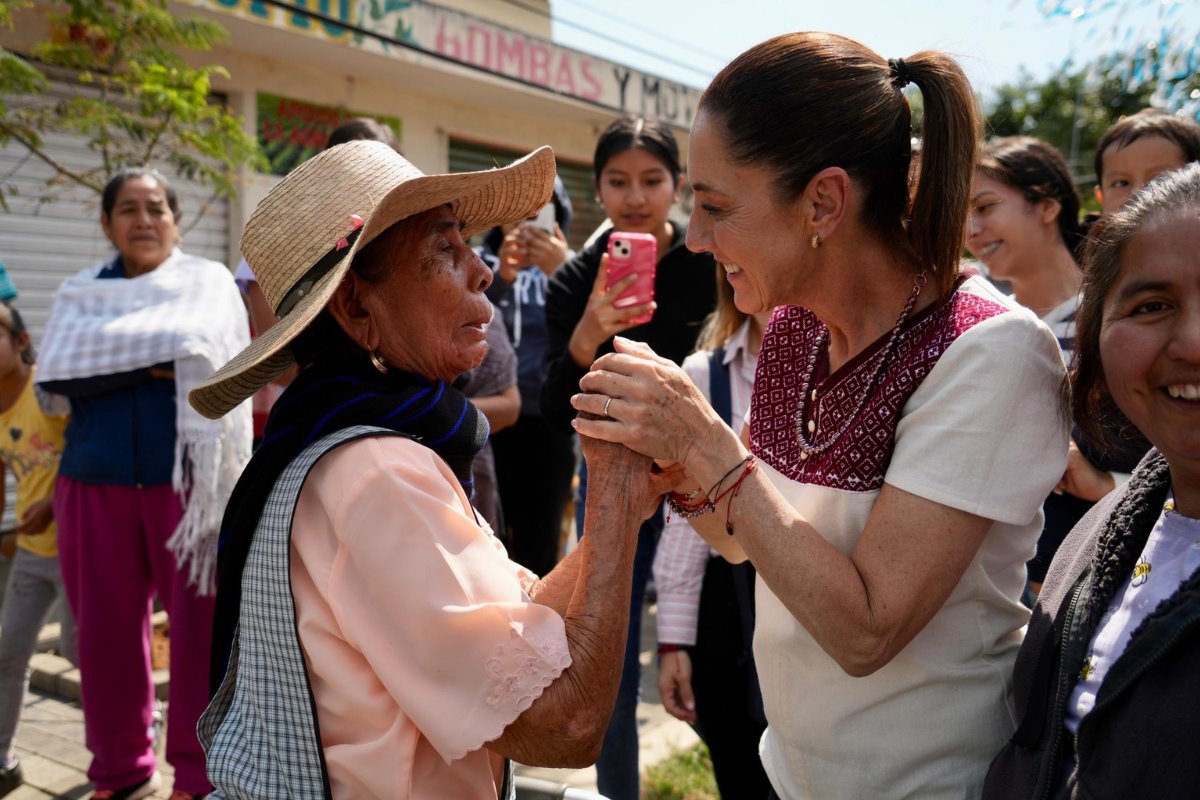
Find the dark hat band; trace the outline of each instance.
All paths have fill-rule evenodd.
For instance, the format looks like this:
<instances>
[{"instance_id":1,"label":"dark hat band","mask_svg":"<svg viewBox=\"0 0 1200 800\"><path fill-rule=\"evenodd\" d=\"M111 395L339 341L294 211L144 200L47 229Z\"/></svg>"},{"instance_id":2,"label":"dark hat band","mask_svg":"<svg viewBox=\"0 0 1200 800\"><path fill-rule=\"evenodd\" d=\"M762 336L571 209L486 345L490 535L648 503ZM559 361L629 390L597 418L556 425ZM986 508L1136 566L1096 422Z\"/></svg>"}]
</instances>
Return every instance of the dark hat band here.
<instances>
[{"instance_id":1,"label":"dark hat band","mask_svg":"<svg viewBox=\"0 0 1200 800\"><path fill-rule=\"evenodd\" d=\"M276 315L280 320L289 313L311 290L314 285L334 268L345 256L345 252L356 240L363 229L359 227L349 233L332 249L328 252L309 269L304 274L283 297L276 308Z\"/></svg>"}]
</instances>

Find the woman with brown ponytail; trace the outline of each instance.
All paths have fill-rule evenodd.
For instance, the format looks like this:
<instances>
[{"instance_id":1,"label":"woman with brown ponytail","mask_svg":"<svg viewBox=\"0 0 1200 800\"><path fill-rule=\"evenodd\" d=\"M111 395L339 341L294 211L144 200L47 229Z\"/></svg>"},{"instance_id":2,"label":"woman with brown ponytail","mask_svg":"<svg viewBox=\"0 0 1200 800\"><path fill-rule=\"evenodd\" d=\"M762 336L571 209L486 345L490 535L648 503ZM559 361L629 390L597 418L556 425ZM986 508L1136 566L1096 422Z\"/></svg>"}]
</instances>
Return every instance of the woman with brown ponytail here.
<instances>
[{"instance_id":1,"label":"woman with brown ponytail","mask_svg":"<svg viewBox=\"0 0 1200 800\"><path fill-rule=\"evenodd\" d=\"M592 416L574 423L582 434L623 444L654 459L676 479L667 503L730 561L750 560L758 570L755 652L768 724L760 751L775 794L782 798L977 798L990 757L1014 730L1009 675L1029 613L1018 601L1041 524L1040 506L1066 466L1067 426L1055 413L1065 372L1055 339L1031 312L958 270L979 129L970 85L953 59L934 51L889 61L843 36L796 32L757 45L726 67L703 94L692 131L688 172L697 196L687 243L722 262L740 310L750 314L778 306L762 341L745 439L734 434L680 369L643 346L618 338L615 353L599 357L572 403ZM911 176L911 113L903 89L917 85L925 108L921 168Z\"/></svg>"}]
</instances>

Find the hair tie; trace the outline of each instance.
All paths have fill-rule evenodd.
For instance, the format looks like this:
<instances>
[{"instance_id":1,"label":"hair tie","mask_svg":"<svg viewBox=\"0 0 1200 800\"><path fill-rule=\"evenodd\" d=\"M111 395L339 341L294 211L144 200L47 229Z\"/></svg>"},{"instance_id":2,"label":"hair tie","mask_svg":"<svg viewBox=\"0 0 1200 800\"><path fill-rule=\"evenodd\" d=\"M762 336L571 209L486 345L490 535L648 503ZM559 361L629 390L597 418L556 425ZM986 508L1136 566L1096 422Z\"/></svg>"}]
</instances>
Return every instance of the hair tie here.
<instances>
[{"instance_id":1,"label":"hair tie","mask_svg":"<svg viewBox=\"0 0 1200 800\"><path fill-rule=\"evenodd\" d=\"M909 77L907 65L903 59L899 58L895 59L889 59L888 63L892 77L892 81L896 88L901 89L905 87L911 82Z\"/></svg>"}]
</instances>

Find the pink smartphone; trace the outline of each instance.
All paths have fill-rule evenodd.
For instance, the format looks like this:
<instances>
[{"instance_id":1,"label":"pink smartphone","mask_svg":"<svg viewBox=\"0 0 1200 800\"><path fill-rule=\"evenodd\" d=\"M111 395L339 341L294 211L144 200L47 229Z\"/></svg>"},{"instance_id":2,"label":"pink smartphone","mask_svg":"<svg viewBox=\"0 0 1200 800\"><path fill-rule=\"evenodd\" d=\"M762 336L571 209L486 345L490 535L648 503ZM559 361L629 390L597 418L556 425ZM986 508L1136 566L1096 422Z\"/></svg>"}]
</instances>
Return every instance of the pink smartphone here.
<instances>
[{"instance_id":1,"label":"pink smartphone","mask_svg":"<svg viewBox=\"0 0 1200 800\"><path fill-rule=\"evenodd\" d=\"M652 234L614 231L610 236L607 249L609 259L606 274L606 289L632 273L639 275L637 280L614 300L614 306L620 308L648 303L654 300L657 240ZM652 311L629 320L635 324L649 323L653 315Z\"/></svg>"}]
</instances>

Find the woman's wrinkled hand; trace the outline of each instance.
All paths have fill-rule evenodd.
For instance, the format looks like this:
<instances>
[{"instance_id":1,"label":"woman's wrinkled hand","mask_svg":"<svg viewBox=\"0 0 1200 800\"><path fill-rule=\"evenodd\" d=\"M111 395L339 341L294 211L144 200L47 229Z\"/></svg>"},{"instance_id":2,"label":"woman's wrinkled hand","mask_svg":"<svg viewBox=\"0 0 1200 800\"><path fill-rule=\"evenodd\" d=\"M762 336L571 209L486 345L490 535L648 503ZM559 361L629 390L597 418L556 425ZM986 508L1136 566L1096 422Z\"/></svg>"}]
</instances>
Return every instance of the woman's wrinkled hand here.
<instances>
[{"instance_id":1,"label":"woman's wrinkled hand","mask_svg":"<svg viewBox=\"0 0 1200 800\"><path fill-rule=\"evenodd\" d=\"M579 383L583 393L574 395L571 402L577 411L593 415L590 419L581 413L574 424L579 434L620 443L660 462L687 465L694 454L704 452L709 443L729 430L684 371L672 362L657 355L646 345L618 337L615 341L616 352L600 357Z\"/></svg>"},{"instance_id":2,"label":"woman's wrinkled hand","mask_svg":"<svg viewBox=\"0 0 1200 800\"><path fill-rule=\"evenodd\" d=\"M1094 466L1079 449L1073 438L1069 444L1067 466L1063 476L1055 488L1056 493L1066 493L1084 500L1095 502L1101 499L1115 488L1116 482L1111 474Z\"/></svg>"},{"instance_id":3,"label":"woman's wrinkled hand","mask_svg":"<svg viewBox=\"0 0 1200 800\"><path fill-rule=\"evenodd\" d=\"M638 276L632 272L610 287L606 287L608 254L601 256L600 266L584 312L573 332L568 346L573 359L581 366L590 366L600 345L617 334L636 326L633 319L651 312L657 307L655 302L630 305L619 307L614 304L619 295L637 281Z\"/></svg>"},{"instance_id":4,"label":"woman's wrinkled hand","mask_svg":"<svg viewBox=\"0 0 1200 800\"><path fill-rule=\"evenodd\" d=\"M616 499L632 508L646 509L642 519L648 517L657 506L659 494L653 494L652 460L617 443L580 435L580 445L587 467L589 496L594 492Z\"/></svg>"},{"instance_id":5,"label":"woman's wrinkled hand","mask_svg":"<svg viewBox=\"0 0 1200 800\"><path fill-rule=\"evenodd\" d=\"M662 704L665 710L674 717L688 723L695 723L697 718L692 683L692 667L689 653L683 650L664 653L660 656L657 675L657 684Z\"/></svg>"}]
</instances>

